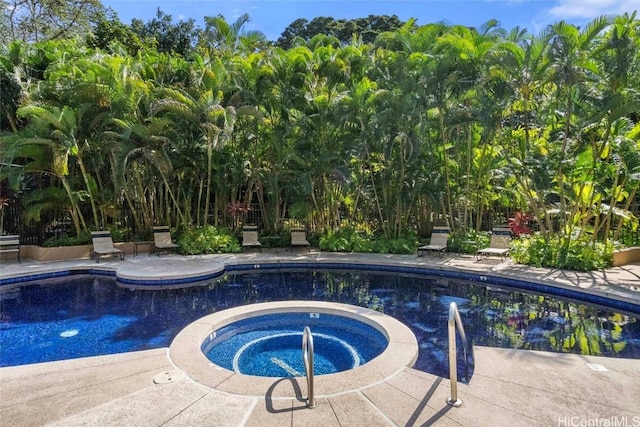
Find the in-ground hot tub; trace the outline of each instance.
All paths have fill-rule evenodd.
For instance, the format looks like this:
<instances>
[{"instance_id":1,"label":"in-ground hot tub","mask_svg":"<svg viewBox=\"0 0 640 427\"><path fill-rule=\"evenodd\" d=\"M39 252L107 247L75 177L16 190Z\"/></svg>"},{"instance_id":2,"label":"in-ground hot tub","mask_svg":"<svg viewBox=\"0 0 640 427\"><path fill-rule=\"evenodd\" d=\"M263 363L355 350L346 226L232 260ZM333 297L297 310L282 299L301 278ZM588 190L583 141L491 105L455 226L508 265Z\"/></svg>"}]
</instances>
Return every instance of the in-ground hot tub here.
<instances>
[{"instance_id":1,"label":"in-ground hot tub","mask_svg":"<svg viewBox=\"0 0 640 427\"><path fill-rule=\"evenodd\" d=\"M304 328L309 327L312 334L314 345L314 375L324 375L356 368L375 358L384 351L388 344L388 340L379 330L360 320L335 314L312 312L286 313L267 314L236 321L219 329L203 342L202 349L209 359L217 365L241 374L274 377L289 377L304 376L305 369L301 353L301 346Z\"/></svg>"},{"instance_id":2,"label":"in-ground hot tub","mask_svg":"<svg viewBox=\"0 0 640 427\"><path fill-rule=\"evenodd\" d=\"M317 372L315 379L316 396L320 397L360 389L379 382L414 364L418 355L418 344L415 336L409 328L397 320L382 313L365 308L342 304L313 301L284 301L248 305L225 310L203 317L184 328L176 337L170 347L170 356L174 364L197 382L221 391L251 396L300 398L303 393L305 378L295 375L300 371L294 367L288 374L269 376L248 375L233 367L233 358L241 366L244 353L250 348L272 339L257 336L247 341L241 352L236 346L234 350L225 350L232 361L230 365L226 362L214 363L206 356L220 339L233 337L234 323L238 326L238 333L250 333L252 324L265 331L264 322L275 319L276 329L283 325L277 325L283 319L296 317L305 320L327 319L331 323L348 324L352 333L359 325L367 332L363 335L377 337L373 340L383 347L380 352L355 364L352 348L360 347L359 342L354 346L346 340L346 345L339 343L340 350L334 350L341 353L338 365L353 365L340 372L321 374ZM302 361L301 334L295 351ZM279 346L272 343L266 346L271 350ZM335 345L335 337L327 339ZM286 361L282 364L291 368L291 364Z\"/></svg>"}]
</instances>

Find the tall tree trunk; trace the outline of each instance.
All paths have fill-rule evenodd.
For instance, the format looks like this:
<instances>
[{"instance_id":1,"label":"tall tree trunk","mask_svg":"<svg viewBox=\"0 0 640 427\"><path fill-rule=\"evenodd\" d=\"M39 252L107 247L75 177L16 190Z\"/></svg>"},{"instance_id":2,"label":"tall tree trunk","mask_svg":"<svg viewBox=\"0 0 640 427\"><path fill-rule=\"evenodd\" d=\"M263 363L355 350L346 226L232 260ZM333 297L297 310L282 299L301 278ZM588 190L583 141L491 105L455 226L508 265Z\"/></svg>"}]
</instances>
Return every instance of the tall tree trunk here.
<instances>
[{"instance_id":1,"label":"tall tree trunk","mask_svg":"<svg viewBox=\"0 0 640 427\"><path fill-rule=\"evenodd\" d=\"M209 208L210 203L211 185L213 164L213 147L217 146L219 135L217 131L214 137L208 141L207 146L207 179L206 184L205 203L204 216L202 224L205 226L208 224Z\"/></svg>"},{"instance_id":2,"label":"tall tree trunk","mask_svg":"<svg viewBox=\"0 0 640 427\"><path fill-rule=\"evenodd\" d=\"M439 128L442 147L442 158L445 177L445 188L446 190L445 194L444 207L443 205L446 220L453 231L454 228L453 215L453 209L451 199L450 176L449 164L446 153L446 137L444 123L444 112L442 107L438 107L439 117Z\"/></svg>"},{"instance_id":3,"label":"tall tree trunk","mask_svg":"<svg viewBox=\"0 0 640 427\"><path fill-rule=\"evenodd\" d=\"M103 224L100 224L97 208L94 195L90 184L90 180L89 175L87 172L80 152L76 156L76 160L78 164L88 193L94 221L94 226L98 229L102 228Z\"/></svg>"},{"instance_id":4,"label":"tall tree trunk","mask_svg":"<svg viewBox=\"0 0 640 427\"><path fill-rule=\"evenodd\" d=\"M67 193L70 200L71 206L70 211L76 232L76 237L80 237L81 232L83 228L86 228L86 226L81 218L82 215L80 211L70 186L65 176L61 176L61 180L63 187Z\"/></svg>"}]
</instances>

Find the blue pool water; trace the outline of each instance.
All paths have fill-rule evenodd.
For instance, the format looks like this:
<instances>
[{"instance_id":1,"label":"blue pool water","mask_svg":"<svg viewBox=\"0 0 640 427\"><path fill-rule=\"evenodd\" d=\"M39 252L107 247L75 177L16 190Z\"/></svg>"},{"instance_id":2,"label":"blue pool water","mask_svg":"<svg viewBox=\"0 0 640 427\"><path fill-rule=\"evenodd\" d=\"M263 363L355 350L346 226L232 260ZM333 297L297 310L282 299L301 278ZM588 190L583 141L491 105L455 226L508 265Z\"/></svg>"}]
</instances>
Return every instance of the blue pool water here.
<instances>
[{"instance_id":1,"label":"blue pool water","mask_svg":"<svg viewBox=\"0 0 640 427\"><path fill-rule=\"evenodd\" d=\"M364 323L341 316L318 313L283 313L258 316L235 322L217 330L215 338L205 341L202 346L203 351L209 359L218 365L230 370L244 374L273 377L286 377L303 376L304 366L301 354L302 331L307 325L311 330L314 342L314 369L316 375L335 373L355 368L373 359L385 349L388 343L386 338L376 329Z\"/></svg>"},{"instance_id":2,"label":"blue pool water","mask_svg":"<svg viewBox=\"0 0 640 427\"><path fill-rule=\"evenodd\" d=\"M114 278L103 276L69 276L61 281L30 284L0 292L0 365L9 366L163 347L167 347L182 328L200 317L230 307L259 302L290 300L312 300L337 302L366 307L386 313L410 327L417 336L420 348L416 369L448 377L447 346L447 323L449 303L454 301L458 304L468 337L476 345L621 357L640 359L640 323L637 318L608 309L564 300L554 297L453 279L360 271L348 272L333 270L296 270L238 274L231 274L206 286L169 290L130 290L118 287Z\"/></svg>"}]
</instances>

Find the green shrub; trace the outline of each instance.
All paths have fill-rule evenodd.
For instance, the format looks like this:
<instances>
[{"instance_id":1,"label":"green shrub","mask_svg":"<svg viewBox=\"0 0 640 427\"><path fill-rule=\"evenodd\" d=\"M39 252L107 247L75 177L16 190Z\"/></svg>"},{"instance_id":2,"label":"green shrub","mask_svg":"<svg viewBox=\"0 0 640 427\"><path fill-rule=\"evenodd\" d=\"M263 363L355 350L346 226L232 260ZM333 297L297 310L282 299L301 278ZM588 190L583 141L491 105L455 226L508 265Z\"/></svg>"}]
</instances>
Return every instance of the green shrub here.
<instances>
[{"instance_id":1,"label":"green shrub","mask_svg":"<svg viewBox=\"0 0 640 427\"><path fill-rule=\"evenodd\" d=\"M489 246L490 238L489 233L482 231L478 231L474 229L469 229L463 230L461 229L450 232L447 243L447 250L450 252L475 254L478 249Z\"/></svg>"},{"instance_id":2,"label":"green shrub","mask_svg":"<svg viewBox=\"0 0 640 427\"><path fill-rule=\"evenodd\" d=\"M320 237L319 246L321 250L332 252L372 252L373 248L373 244L372 240L373 236L370 230L350 224L347 224L335 230L330 230L324 235Z\"/></svg>"},{"instance_id":3,"label":"green shrub","mask_svg":"<svg viewBox=\"0 0 640 427\"><path fill-rule=\"evenodd\" d=\"M363 224L346 224L339 228L328 232L320 237L318 245L321 250L332 252L386 253L405 254L410 254L415 252L417 245L417 241L415 234L411 233L394 239L388 239L373 232L371 228Z\"/></svg>"},{"instance_id":4,"label":"green shrub","mask_svg":"<svg viewBox=\"0 0 640 427\"><path fill-rule=\"evenodd\" d=\"M290 234L287 230L283 230L278 233L266 235L260 235L259 240L263 248L278 248L287 247L291 244Z\"/></svg>"},{"instance_id":5,"label":"green shrub","mask_svg":"<svg viewBox=\"0 0 640 427\"><path fill-rule=\"evenodd\" d=\"M153 232L152 229L148 228L149 229L140 229L135 233L131 234L130 240L135 242L138 241L149 241L154 240Z\"/></svg>"},{"instance_id":6,"label":"green shrub","mask_svg":"<svg viewBox=\"0 0 640 427\"><path fill-rule=\"evenodd\" d=\"M411 254L415 253L418 242L415 234L409 233L407 235L392 239L387 239L383 237L378 238L374 243L374 248L373 252L378 253L407 254Z\"/></svg>"},{"instance_id":7,"label":"green shrub","mask_svg":"<svg viewBox=\"0 0 640 427\"><path fill-rule=\"evenodd\" d=\"M111 234L113 242L123 242L128 240L128 236L130 235L130 229L126 228L124 228L110 227L109 230Z\"/></svg>"},{"instance_id":8,"label":"green shrub","mask_svg":"<svg viewBox=\"0 0 640 427\"><path fill-rule=\"evenodd\" d=\"M640 227L634 227L634 225L628 222L623 225L621 230L619 240L621 244L625 247L636 247L640 246Z\"/></svg>"},{"instance_id":9,"label":"green shrub","mask_svg":"<svg viewBox=\"0 0 640 427\"><path fill-rule=\"evenodd\" d=\"M48 239L43 243L43 247L54 247L65 246L84 245L93 243L90 231L83 230L78 237L69 235L60 237L53 237ZM109 229L113 242L123 242L128 240L127 237L130 231L128 228L121 228L113 227Z\"/></svg>"},{"instance_id":10,"label":"green shrub","mask_svg":"<svg viewBox=\"0 0 640 427\"><path fill-rule=\"evenodd\" d=\"M81 231L80 236L71 236L53 237L48 239L43 243L43 247L54 247L65 246L84 245L92 243L91 236L90 232L86 231Z\"/></svg>"},{"instance_id":11,"label":"green shrub","mask_svg":"<svg viewBox=\"0 0 640 427\"><path fill-rule=\"evenodd\" d=\"M188 255L204 254L225 253L237 253L241 252L241 248L236 237L227 228L210 226L199 228L192 228L182 231L177 241L180 253Z\"/></svg>"},{"instance_id":12,"label":"green shrub","mask_svg":"<svg viewBox=\"0 0 640 427\"><path fill-rule=\"evenodd\" d=\"M594 243L587 237L578 238L565 236L556 236L548 238L538 232L530 236L523 236L511 242L511 256L516 262L529 265L580 271L587 271L607 268L612 265L613 255L613 245L599 242Z\"/></svg>"}]
</instances>

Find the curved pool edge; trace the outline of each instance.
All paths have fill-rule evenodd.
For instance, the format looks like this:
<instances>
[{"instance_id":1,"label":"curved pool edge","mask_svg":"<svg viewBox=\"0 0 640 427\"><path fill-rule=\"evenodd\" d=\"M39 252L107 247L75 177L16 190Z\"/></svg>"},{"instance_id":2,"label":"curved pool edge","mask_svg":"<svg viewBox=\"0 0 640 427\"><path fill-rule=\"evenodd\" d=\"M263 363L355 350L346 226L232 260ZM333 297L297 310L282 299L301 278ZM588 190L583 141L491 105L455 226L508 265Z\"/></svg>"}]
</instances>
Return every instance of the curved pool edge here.
<instances>
[{"instance_id":1,"label":"curved pool edge","mask_svg":"<svg viewBox=\"0 0 640 427\"><path fill-rule=\"evenodd\" d=\"M216 390L232 394L265 398L281 398L300 399L307 394L306 378L301 377L287 378L262 377L239 374L216 365L208 359L201 349L202 343L216 330L238 320L269 314L285 312L315 312L338 315L352 318L366 323L382 332L390 340L387 348L378 356L367 363L352 370L331 374L314 376L316 397L325 397L355 391L378 384L408 367L412 367L417 359L419 350L416 337L406 325L388 315L365 308L337 303L310 301L283 301L247 305L224 310L201 318L187 326L178 334L169 347L169 356L173 364L196 382Z\"/></svg>"},{"instance_id":2,"label":"curved pool edge","mask_svg":"<svg viewBox=\"0 0 640 427\"><path fill-rule=\"evenodd\" d=\"M83 265L42 265L30 272L10 275L0 272L0 291L26 282L78 274L91 274L124 277L118 281L121 286L139 289L173 288L206 285L211 280L230 272L256 272L280 269L315 268L320 269L359 270L435 276L445 278L469 280L487 285L494 285L522 289L526 291L539 292L592 304L604 306L635 315L640 315L640 292L625 288L613 282L597 278L597 272L579 272L543 269L518 265L508 265L504 268L479 271L473 263L467 266L461 262L456 265L449 265L443 262L436 262L413 256L396 256L369 254L337 254L320 252L302 255L212 255L184 257L163 257L155 259L144 257L126 261L100 264L84 261Z\"/></svg>"}]
</instances>

